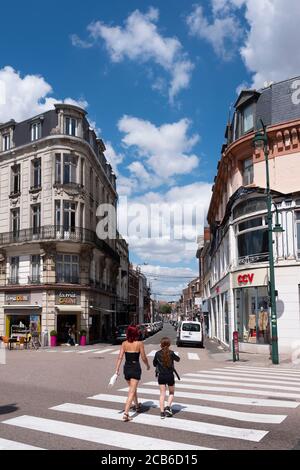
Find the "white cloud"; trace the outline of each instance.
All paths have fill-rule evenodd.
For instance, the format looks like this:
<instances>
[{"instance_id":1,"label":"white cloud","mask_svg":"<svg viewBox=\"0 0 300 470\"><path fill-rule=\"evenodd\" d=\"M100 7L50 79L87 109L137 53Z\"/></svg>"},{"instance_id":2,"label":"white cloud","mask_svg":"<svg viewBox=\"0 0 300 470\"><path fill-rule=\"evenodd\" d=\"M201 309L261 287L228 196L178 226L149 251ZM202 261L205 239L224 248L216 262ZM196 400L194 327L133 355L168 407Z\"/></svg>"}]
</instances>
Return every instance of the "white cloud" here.
<instances>
[{"instance_id":1,"label":"white cloud","mask_svg":"<svg viewBox=\"0 0 300 470\"><path fill-rule=\"evenodd\" d=\"M129 243L130 250L142 260L148 262L156 261L167 263L188 263L195 260L197 245L197 236L203 233L204 224L211 194L211 187L209 183L200 182L184 186L175 186L165 193L160 193L152 191L134 198L124 199L120 197L119 216L119 224L120 230ZM170 217L171 211L179 211L179 217ZM198 215L193 218L189 217L193 210ZM133 231L133 227L138 227L137 231Z\"/></svg>"},{"instance_id":2,"label":"white cloud","mask_svg":"<svg viewBox=\"0 0 300 470\"><path fill-rule=\"evenodd\" d=\"M187 18L187 24L189 27L190 34L205 40L211 44L216 54L226 60L231 59L236 51L242 35L242 30L234 15L232 15L228 0L213 0L213 18L211 24L205 15L203 7L200 5L195 5L193 11Z\"/></svg>"},{"instance_id":3,"label":"white cloud","mask_svg":"<svg viewBox=\"0 0 300 470\"><path fill-rule=\"evenodd\" d=\"M85 49L93 47L93 43L91 42L85 41L79 38L79 36L75 34L72 34L70 37L71 41L73 46Z\"/></svg>"},{"instance_id":4,"label":"white cloud","mask_svg":"<svg viewBox=\"0 0 300 470\"><path fill-rule=\"evenodd\" d=\"M180 91L188 87L191 77L191 73L193 69L193 65L184 52L180 42L177 38L171 37L165 37L160 34L156 24L159 18L159 11L153 8L149 8L148 12L144 14L137 10L130 14L126 20L124 27L107 25L100 21L96 21L88 26L88 30L91 38L95 43L98 39L103 39L112 62L118 63L126 59L142 63L150 62L152 61L161 67L170 75L169 98L171 102ZM81 47L89 47L90 42L83 41L76 35L72 35L72 41L73 45ZM157 80L154 80L154 88L157 88Z\"/></svg>"},{"instance_id":5,"label":"white cloud","mask_svg":"<svg viewBox=\"0 0 300 470\"><path fill-rule=\"evenodd\" d=\"M106 158L111 165L116 175L120 174L119 173L118 166L119 165L123 162L124 158L124 154L118 154L114 149L111 143L109 141L105 143L106 150L105 153Z\"/></svg>"},{"instance_id":6,"label":"white cloud","mask_svg":"<svg viewBox=\"0 0 300 470\"><path fill-rule=\"evenodd\" d=\"M20 73L9 66L0 69L0 82L6 93L2 97L2 104L0 104L0 122L5 122L14 119L17 121L21 121L33 116L49 110L53 108L55 103L64 101L64 102L86 108L88 104L85 100L81 100L77 101L71 98L67 98L63 100L53 98L49 96L53 92L51 85L46 82L44 78L38 75L25 75L23 78Z\"/></svg>"},{"instance_id":7,"label":"white cloud","mask_svg":"<svg viewBox=\"0 0 300 470\"><path fill-rule=\"evenodd\" d=\"M190 153L195 144L199 141L199 135L194 135L190 137L187 135L190 125L190 121L186 119L170 124L164 124L158 127L148 121L125 115L120 120L118 124L119 130L125 134L122 140L123 144L129 148L134 148L137 154L144 162L143 168L135 163L131 168L135 175L142 172L146 176L144 170L165 182L174 175L189 173L199 165L199 157Z\"/></svg>"}]
</instances>

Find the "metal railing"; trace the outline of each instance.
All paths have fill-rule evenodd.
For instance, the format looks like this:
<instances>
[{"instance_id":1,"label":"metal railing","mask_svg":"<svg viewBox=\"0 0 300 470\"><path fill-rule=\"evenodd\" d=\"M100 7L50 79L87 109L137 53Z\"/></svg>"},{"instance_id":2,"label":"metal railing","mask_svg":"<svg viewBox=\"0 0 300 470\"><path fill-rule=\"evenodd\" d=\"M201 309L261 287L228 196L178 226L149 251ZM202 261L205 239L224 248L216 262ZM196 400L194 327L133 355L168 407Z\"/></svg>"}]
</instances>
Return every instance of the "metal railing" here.
<instances>
[{"instance_id":1,"label":"metal railing","mask_svg":"<svg viewBox=\"0 0 300 470\"><path fill-rule=\"evenodd\" d=\"M269 261L269 253L262 253L264 254L259 254L249 255L244 257L240 257L238 260L238 265L240 266L258 263L267 262Z\"/></svg>"},{"instance_id":2,"label":"metal railing","mask_svg":"<svg viewBox=\"0 0 300 470\"><path fill-rule=\"evenodd\" d=\"M60 275L56 274L56 283L61 283L76 284L80 284L80 281L79 276L72 276Z\"/></svg>"},{"instance_id":3,"label":"metal railing","mask_svg":"<svg viewBox=\"0 0 300 470\"><path fill-rule=\"evenodd\" d=\"M48 241L53 240L57 241L62 240L83 243L89 243L93 244L117 261L119 261L120 258L116 251L108 245L105 241L98 238L96 232L87 229L76 227L69 227L67 228L63 226L48 225L37 228L32 228L24 229L13 232L0 233L0 246L1 246L19 243L27 243L33 241Z\"/></svg>"},{"instance_id":4,"label":"metal railing","mask_svg":"<svg viewBox=\"0 0 300 470\"><path fill-rule=\"evenodd\" d=\"M18 276L14 276L14 277L7 278L7 285L19 285L19 278Z\"/></svg>"},{"instance_id":5,"label":"metal railing","mask_svg":"<svg viewBox=\"0 0 300 470\"><path fill-rule=\"evenodd\" d=\"M41 284L41 276L28 276L28 284L34 285L32 284L38 285L36 284Z\"/></svg>"}]
</instances>

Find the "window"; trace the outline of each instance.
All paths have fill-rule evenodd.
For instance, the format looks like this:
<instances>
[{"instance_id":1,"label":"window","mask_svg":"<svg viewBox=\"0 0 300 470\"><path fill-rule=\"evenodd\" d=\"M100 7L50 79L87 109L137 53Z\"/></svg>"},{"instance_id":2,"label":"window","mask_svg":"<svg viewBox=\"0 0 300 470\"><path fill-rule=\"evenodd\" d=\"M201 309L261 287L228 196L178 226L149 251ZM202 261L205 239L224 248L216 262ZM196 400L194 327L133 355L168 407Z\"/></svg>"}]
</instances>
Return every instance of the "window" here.
<instances>
[{"instance_id":1,"label":"window","mask_svg":"<svg viewBox=\"0 0 300 470\"><path fill-rule=\"evenodd\" d=\"M10 144L10 135L9 133L2 135L2 150L5 151L9 150L11 145Z\"/></svg>"},{"instance_id":2,"label":"window","mask_svg":"<svg viewBox=\"0 0 300 470\"><path fill-rule=\"evenodd\" d=\"M234 208L233 213L233 218L236 219L249 214L261 211L267 211L267 202L265 198L252 198L254 199L249 199L239 204Z\"/></svg>"},{"instance_id":3,"label":"window","mask_svg":"<svg viewBox=\"0 0 300 470\"><path fill-rule=\"evenodd\" d=\"M55 183L60 184L61 182L61 156L60 154L56 154L55 157Z\"/></svg>"},{"instance_id":4,"label":"window","mask_svg":"<svg viewBox=\"0 0 300 470\"><path fill-rule=\"evenodd\" d=\"M91 166L90 168L90 194L94 195L93 194L93 170Z\"/></svg>"},{"instance_id":5,"label":"window","mask_svg":"<svg viewBox=\"0 0 300 470\"><path fill-rule=\"evenodd\" d=\"M55 202L55 223L56 229L59 229L61 225L61 201L57 200Z\"/></svg>"},{"instance_id":6,"label":"window","mask_svg":"<svg viewBox=\"0 0 300 470\"><path fill-rule=\"evenodd\" d=\"M31 125L31 141L33 141L37 140L41 138L41 124L42 123L38 122Z\"/></svg>"},{"instance_id":7,"label":"window","mask_svg":"<svg viewBox=\"0 0 300 470\"><path fill-rule=\"evenodd\" d=\"M40 255L32 255L31 258L31 283L39 283L40 281Z\"/></svg>"},{"instance_id":8,"label":"window","mask_svg":"<svg viewBox=\"0 0 300 470\"><path fill-rule=\"evenodd\" d=\"M184 323L182 326L182 331L195 332L199 332L200 330L200 322L199 324L195 323Z\"/></svg>"},{"instance_id":9,"label":"window","mask_svg":"<svg viewBox=\"0 0 300 470\"><path fill-rule=\"evenodd\" d=\"M10 283L14 284L18 284L19 282L19 257L11 257L10 272Z\"/></svg>"},{"instance_id":10,"label":"window","mask_svg":"<svg viewBox=\"0 0 300 470\"><path fill-rule=\"evenodd\" d=\"M62 255L57 255L56 260L56 278L57 282L79 283L79 257L76 255L66 255L60 254Z\"/></svg>"},{"instance_id":11,"label":"window","mask_svg":"<svg viewBox=\"0 0 300 470\"><path fill-rule=\"evenodd\" d=\"M253 169L253 162L252 158L248 159L243 162L243 185L246 186L247 186L253 183L254 178Z\"/></svg>"},{"instance_id":12,"label":"window","mask_svg":"<svg viewBox=\"0 0 300 470\"><path fill-rule=\"evenodd\" d=\"M244 264L268 261L269 257L268 234L267 217L260 217L256 218L252 218L237 225L237 237L238 249L239 263L240 265Z\"/></svg>"},{"instance_id":13,"label":"window","mask_svg":"<svg viewBox=\"0 0 300 470\"><path fill-rule=\"evenodd\" d=\"M12 209L11 212L11 226L14 238L19 236L20 226L20 209L18 208L16 209Z\"/></svg>"},{"instance_id":14,"label":"window","mask_svg":"<svg viewBox=\"0 0 300 470\"><path fill-rule=\"evenodd\" d=\"M263 287L255 287L239 289L235 289L235 298L236 314L237 330L239 333L239 338L240 342L259 344L270 344L270 324L269 319L268 296L267 287L261 286Z\"/></svg>"},{"instance_id":15,"label":"window","mask_svg":"<svg viewBox=\"0 0 300 470\"><path fill-rule=\"evenodd\" d=\"M77 121L75 118L67 117L65 119L65 134L73 136L76 136L77 134Z\"/></svg>"},{"instance_id":16,"label":"window","mask_svg":"<svg viewBox=\"0 0 300 470\"><path fill-rule=\"evenodd\" d=\"M64 231L68 232L69 231L75 231L76 205L76 203L74 203L67 201L63 201L63 227Z\"/></svg>"},{"instance_id":17,"label":"window","mask_svg":"<svg viewBox=\"0 0 300 470\"><path fill-rule=\"evenodd\" d=\"M297 243L297 258L300 259L300 211L296 211L298 212L295 212L296 220L296 225Z\"/></svg>"},{"instance_id":18,"label":"window","mask_svg":"<svg viewBox=\"0 0 300 470\"><path fill-rule=\"evenodd\" d=\"M40 188L41 186L41 159L39 158L32 160L32 188Z\"/></svg>"},{"instance_id":19,"label":"window","mask_svg":"<svg viewBox=\"0 0 300 470\"><path fill-rule=\"evenodd\" d=\"M20 168L20 164L16 164L11 168L12 176L12 189L11 193L13 194L17 194L20 193L20 183L21 179Z\"/></svg>"},{"instance_id":20,"label":"window","mask_svg":"<svg viewBox=\"0 0 300 470\"><path fill-rule=\"evenodd\" d=\"M72 183L76 183L76 176L77 160L76 156L72 155L68 155L64 154L63 159L63 183L65 184Z\"/></svg>"},{"instance_id":21,"label":"window","mask_svg":"<svg viewBox=\"0 0 300 470\"><path fill-rule=\"evenodd\" d=\"M253 129L254 127L254 106L255 105L251 104L243 110L242 117L243 129L243 133L245 133Z\"/></svg>"},{"instance_id":22,"label":"window","mask_svg":"<svg viewBox=\"0 0 300 470\"><path fill-rule=\"evenodd\" d=\"M41 209L40 204L37 204L32 206L32 226L33 234L36 235L40 233L41 223Z\"/></svg>"},{"instance_id":23,"label":"window","mask_svg":"<svg viewBox=\"0 0 300 470\"><path fill-rule=\"evenodd\" d=\"M81 158L80 163L80 182L81 186L84 186L84 160L85 159Z\"/></svg>"}]
</instances>

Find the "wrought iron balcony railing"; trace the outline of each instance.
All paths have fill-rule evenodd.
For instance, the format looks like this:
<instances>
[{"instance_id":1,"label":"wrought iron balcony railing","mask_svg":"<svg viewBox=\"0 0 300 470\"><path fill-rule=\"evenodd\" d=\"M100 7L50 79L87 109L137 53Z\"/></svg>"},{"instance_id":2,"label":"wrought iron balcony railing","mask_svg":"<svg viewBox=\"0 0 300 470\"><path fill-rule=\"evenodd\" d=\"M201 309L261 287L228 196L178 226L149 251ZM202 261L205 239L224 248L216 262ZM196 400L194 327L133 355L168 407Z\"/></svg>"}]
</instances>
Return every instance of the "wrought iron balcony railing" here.
<instances>
[{"instance_id":1,"label":"wrought iron balcony railing","mask_svg":"<svg viewBox=\"0 0 300 470\"><path fill-rule=\"evenodd\" d=\"M76 284L80 284L80 281L79 276L65 275L56 274L56 283L61 283Z\"/></svg>"},{"instance_id":2,"label":"wrought iron balcony railing","mask_svg":"<svg viewBox=\"0 0 300 470\"><path fill-rule=\"evenodd\" d=\"M94 231L77 227L67 227L61 226L49 225L47 226L42 226L38 228L32 228L24 229L12 232L0 233L0 246L2 246L19 243L26 243L34 241L59 241L59 240L93 244L112 258L119 262L120 258L116 251L103 240L99 239Z\"/></svg>"},{"instance_id":3,"label":"wrought iron balcony railing","mask_svg":"<svg viewBox=\"0 0 300 470\"><path fill-rule=\"evenodd\" d=\"M28 276L28 284L35 285L41 284L41 277L39 275L35 275L33 276Z\"/></svg>"},{"instance_id":4,"label":"wrought iron balcony railing","mask_svg":"<svg viewBox=\"0 0 300 470\"><path fill-rule=\"evenodd\" d=\"M19 285L19 278L18 276L14 276L14 277L7 278L7 285Z\"/></svg>"},{"instance_id":5,"label":"wrought iron balcony railing","mask_svg":"<svg viewBox=\"0 0 300 470\"><path fill-rule=\"evenodd\" d=\"M249 255L244 257L240 257L238 260L238 265L240 266L258 263L267 262L269 261L269 253L262 253L264 254L259 254Z\"/></svg>"}]
</instances>

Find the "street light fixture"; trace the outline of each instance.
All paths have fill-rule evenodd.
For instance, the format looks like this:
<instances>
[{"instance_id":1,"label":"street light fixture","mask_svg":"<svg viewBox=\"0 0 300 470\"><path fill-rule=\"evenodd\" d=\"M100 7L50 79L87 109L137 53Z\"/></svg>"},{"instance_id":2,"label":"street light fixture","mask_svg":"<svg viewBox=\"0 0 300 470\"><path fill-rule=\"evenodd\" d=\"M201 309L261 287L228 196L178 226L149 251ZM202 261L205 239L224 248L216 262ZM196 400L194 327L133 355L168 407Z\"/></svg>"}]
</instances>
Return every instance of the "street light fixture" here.
<instances>
[{"instance_id":1,"label":"street light fixture","mask_svg":"<svg viewBox=\"0 0 300 470\"><path fill-rule=\"evenodd\" d=\"M273 232L278 234L284 231L279 222L277 206L276 207L276 224L273 229L272 210L272 205L273 203L271 195L270 186L269 163L269 158L268 139L266 127L261 119L260 121L262 125L262 130L257 131L253 140L253 144L256 149L260 151L263 150L266 164L266 185L268 220L268 236L269 258L269 268L270 272L269 285L269 292L271 307L271 328L272 338L271 342L272 352L272 363L277 365L279 364L278 341L277 316L276 303L275 274L273 247Z\"/></svg>"}]
</instances>

